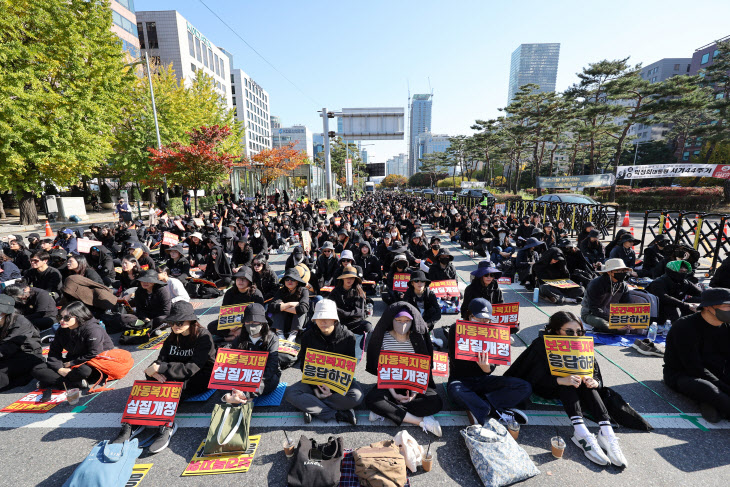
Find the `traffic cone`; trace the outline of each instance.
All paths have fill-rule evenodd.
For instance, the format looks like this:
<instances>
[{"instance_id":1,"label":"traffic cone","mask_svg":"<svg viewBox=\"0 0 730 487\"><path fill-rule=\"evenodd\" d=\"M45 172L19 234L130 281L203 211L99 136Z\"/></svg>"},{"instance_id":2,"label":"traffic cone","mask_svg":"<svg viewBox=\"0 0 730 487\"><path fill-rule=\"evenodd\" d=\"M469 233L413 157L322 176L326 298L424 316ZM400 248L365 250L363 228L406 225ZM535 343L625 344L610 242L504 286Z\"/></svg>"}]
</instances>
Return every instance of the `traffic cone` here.
<instances>
[{"instance_id":1,"label":"traffic cone","mask_svg":"<svg viewBox=\"0 0 730 487\"><path fill-rule=\"evenodd\" d=\"M629 227L630 225L629 216L629 212L627 209L622 225L622 227Z\"/></svg>"},{"instance_id":2,"label":"traffic cone","mask_svg":"<svg viewBox=\"0 0 730 487\"><path fill-rule=\"evenodd\" d=\"M47 221L45 225L45 237L52 237L54 236L48 220Z\"/></svg>"},{"instance_id":3,"label":"traffic cone","mask_svg":"<svg viewBox=\"0 0 730 487\"><path fill-rule=\"evenodd\" d=\"M664 224L665 230L669 231L670 229L669 219L667 218L665 218Z\"/></svg>"}]
</instances>

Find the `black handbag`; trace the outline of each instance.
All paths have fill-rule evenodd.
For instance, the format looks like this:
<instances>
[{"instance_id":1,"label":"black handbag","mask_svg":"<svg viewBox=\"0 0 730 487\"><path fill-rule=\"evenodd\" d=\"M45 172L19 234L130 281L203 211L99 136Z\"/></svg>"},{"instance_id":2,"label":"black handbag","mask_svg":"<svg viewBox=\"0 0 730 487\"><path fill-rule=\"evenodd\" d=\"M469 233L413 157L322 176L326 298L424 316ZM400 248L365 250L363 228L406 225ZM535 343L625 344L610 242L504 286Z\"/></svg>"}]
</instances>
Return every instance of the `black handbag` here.
<instances>
[{"instance_id":1,"label":"black handbag","mask_svg":"<svg viewBox=\"0 0 730 487\"><path fill-rule=\"evenodd\" d=\"M340 482L340 468L344 453L342 438L329 437L326 443L319 444L315 440L301 435L294 459L290 467L288 475L288 486L293 487L336 487Z\"/></svg>"}]
</instances>

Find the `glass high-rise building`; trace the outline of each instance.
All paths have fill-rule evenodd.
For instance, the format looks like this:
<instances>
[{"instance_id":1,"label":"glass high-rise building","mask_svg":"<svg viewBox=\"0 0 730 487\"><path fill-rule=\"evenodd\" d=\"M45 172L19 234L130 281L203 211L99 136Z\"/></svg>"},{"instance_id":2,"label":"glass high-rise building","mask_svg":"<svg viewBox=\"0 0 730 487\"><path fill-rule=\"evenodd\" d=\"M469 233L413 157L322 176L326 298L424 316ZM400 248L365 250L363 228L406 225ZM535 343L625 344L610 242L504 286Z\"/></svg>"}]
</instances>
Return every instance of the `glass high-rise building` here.
<instances>
[{"instance_id":1,"label":"glass high-rise building","mask_svg":"<svg viewBox=\"0 0 730 487\"><path fill-rule=\"evenodd\" d=\"M512 53L509 80L508 105L512 101L521 86L532 83L540 86L539 92L551 92L555 90L560 48L560 43L538 43L534 44L522 44Z\"/></svg>"},{"instance_id":2,"label":"glass high-rise building","mask_svg":"<svg viewBox=\"0 0 730 487\"><path fill-rule=\"evenodd\" d=\"M410 110L409 154L408 155L408 176L413 175L417 170L418 156L418 138L420 134L431 130L432 98L433 94L414 94L411 99Z\"/></svg>"}]
</instances>

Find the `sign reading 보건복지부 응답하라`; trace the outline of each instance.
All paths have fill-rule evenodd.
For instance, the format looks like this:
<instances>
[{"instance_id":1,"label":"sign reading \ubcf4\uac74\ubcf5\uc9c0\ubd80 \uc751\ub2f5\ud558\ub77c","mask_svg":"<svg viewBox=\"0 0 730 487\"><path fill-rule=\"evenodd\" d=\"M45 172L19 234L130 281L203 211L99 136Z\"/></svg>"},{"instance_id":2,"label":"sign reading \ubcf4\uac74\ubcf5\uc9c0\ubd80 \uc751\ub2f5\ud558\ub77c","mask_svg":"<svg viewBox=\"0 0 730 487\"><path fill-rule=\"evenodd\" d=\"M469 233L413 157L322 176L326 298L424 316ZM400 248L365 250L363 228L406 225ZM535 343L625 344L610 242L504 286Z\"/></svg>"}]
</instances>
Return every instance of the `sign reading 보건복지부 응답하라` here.
<instances>
[{"instance_id":1,"label":"sign reading \ubcf4\uac74\ubcf5\uc9c0\ubd80 \uc751\ub2f5\ud558\ub77c","mask_svg":"<svg viewBox=\"0 0 730 487\"><path fill-rule=\"evenodd\" d=\"M593 337L563 336L545 335L543 338L549 364L551 375L559 377L566 377L571 375L588 376L593 376L594 360L594 344Z\"/></svg>"},{"instance_id":2,"label":"sign reading \ubcf4\uac74\ubcf5\uc9c0\ubd80 \uc751\ub2f5\ud558\ub77c","mask_svg":"<svg viewBox=\"0 0 730 487\"><path fill-rule=\"evenodd\" d=\"M261 384L269 352L259 352L222 348L217 351L214 367L208 384L209 389L237 389L246 392L255 392Z\"/></svg>"},{"instance_id":3,"label":"sign reading \ubcf4\uac74\ubcf5\uc9c0\ubd80 \uc751\ub2f5\ud558\ub77c","mask_svg":"<svg viewBox=\"0 0 730 487\"><path fill-rule=\"evenodd\" d=\"M295 358L301 350L301 345L293 341L285 340L280 338L279 343L278 353L282 354L282 353L294 356Z\"/></svg>"},{"instance_id":4,"label":"sign reading \ubcf4\uac74\ubcf5\uc9c0\ubd80 \uc751\ub2f5\ud558\ub77c","mask_svg":"<svg viewBox=\"0 0 730 487\"><path fill-rule=\"evenodd\" d=\"M331 353L309 348L306 352L304 359L304 367L302 371L302 383L314 385L324 385L329 387L332 391L344 396L348 391L353 380L357 361L354 357Z\"/></svg>"},{"instance_id":5,"label":"sign reading \ubcf4\uac74\ubcf5\uc9c0\ubd80 \uc751\ub2f5\ud558\ub77c","mask_svg":"<svg viewBox=\"0 0 730 487\"><path fill-rule=\"evenodd\" d=\"M511 357L510 331L508 326L467 321L457 320L455 337L456 343L455 358L459 360L478 361L477 354L486 352L490 363L497 365L511 365Z\"/></svg>"},{"instance_id":6,"label":"sign reading \ubcf4\uac74\ubcf5\uc9c0\ubd80 \uc751\ub2f5\ud558\ub77c","mask_svg":"<svg viewBox=\"0 0 730 487\"><path fill-rule=\"evenodd\" d=\"M253 303L243 303L245 304L240 304L228 306L221 306L219 312L218 325L217 330L226 330L242 326L243 317L246 307Z\"/></svg>"},{"instance_id":7,"label":"sign reading \ubcf4\uac74\ubcf5\uc9c0\ubd80 \uc751\ub2f5\ud558\ub77c","mask_svg":"<svg viewBox=\"0 0 730 487\"><path fill-rule=\"evenodd\" d=\"M175 417L183 385L183 382L170 382L162 383L156 381L135 381L124 410L121 421L130 424L152 426L160 426L172 422Z\"/></svg>"},{"instance_id":8,"label":"sign reading \ubcf4\uac74\ubcf5\uc9c0\ubd80 \uc751\ub2f5\ud558\ub77c","mask_svg":"<svg viewBox=\"0 0 730 487\"><path fill-rule=\"evenodd\" d=\"M588 175L576 176L539 177L538 176L537 186L542 189L555 188L565 188L563 189L578 187L599 187L612 186L615 181L615 177L613 173L607 174Z\"/></svg>"},{"instance_id":9,"label":"sign reading \ubcf4\uac74\ubcf5\uc9c0\ubd80 \uc751\ub2f5\ud558\ub77c","mask_svg":"<svg viewBox=\"0 0 730 487\"><path fill-rule=\"evenodd\" d=\"M609 329L620 329L630 325L633 328L648 328L650 323L651 304L647 303L641 303L639 304L610 304L609 325Z\"/></svg>"},{"instance_id":10,"label":"sign reading \ubcf4\uac74\ubcf5\uc9c0\ubd80 \uc751\ub2f5\ud558\ub77c","mask_svg":"<svg viewBox=\"0 0 730 487\"><path fill-rule=\"evenodd\" d=\"M431 357L425 355L387 351L381 351L378 362L378 378L377 387L380 389L386 389L390 388L399 389L406 389L420 393L424 393L428 388L431 369Z\"/></svg>"}]
</instances>

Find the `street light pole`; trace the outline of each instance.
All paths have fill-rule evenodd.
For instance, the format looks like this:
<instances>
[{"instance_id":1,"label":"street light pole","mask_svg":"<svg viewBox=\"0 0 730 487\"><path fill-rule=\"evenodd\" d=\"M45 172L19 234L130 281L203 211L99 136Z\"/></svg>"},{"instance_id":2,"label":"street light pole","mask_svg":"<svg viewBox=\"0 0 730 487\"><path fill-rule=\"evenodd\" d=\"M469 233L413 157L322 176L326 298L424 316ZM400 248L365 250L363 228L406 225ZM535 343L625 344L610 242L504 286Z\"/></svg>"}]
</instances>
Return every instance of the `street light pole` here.
<instances>
[{"instance_id":1,"label":"street light pole","mask_svg":"<svg viewBox=\"0 0 730 487\"><path fill-rule=\"evenodd\" d=\"M161 148L161 140L159 128L158 119L156 111L156 106L149 63L148 54L145 50L145 61L151 97L152 108L154 120L156 134L157 144L157 149L160 150ZM168 190L166 176L163 175L163 196L166 203L168 200Z\"/></svg>"},{"instance_id":2,"label":"street light pole","mask_svg":"<svg viewBox=\"0 0 730 487\"><path fill-rule=\"evenodd\" d=\"M327 109L323 107L321 114L323 119L323 123L325 162L326 188L327 199L332 199L332 176L331 171L330 148L328 121L328 116Z\"/></svg>"}]
</instances>

